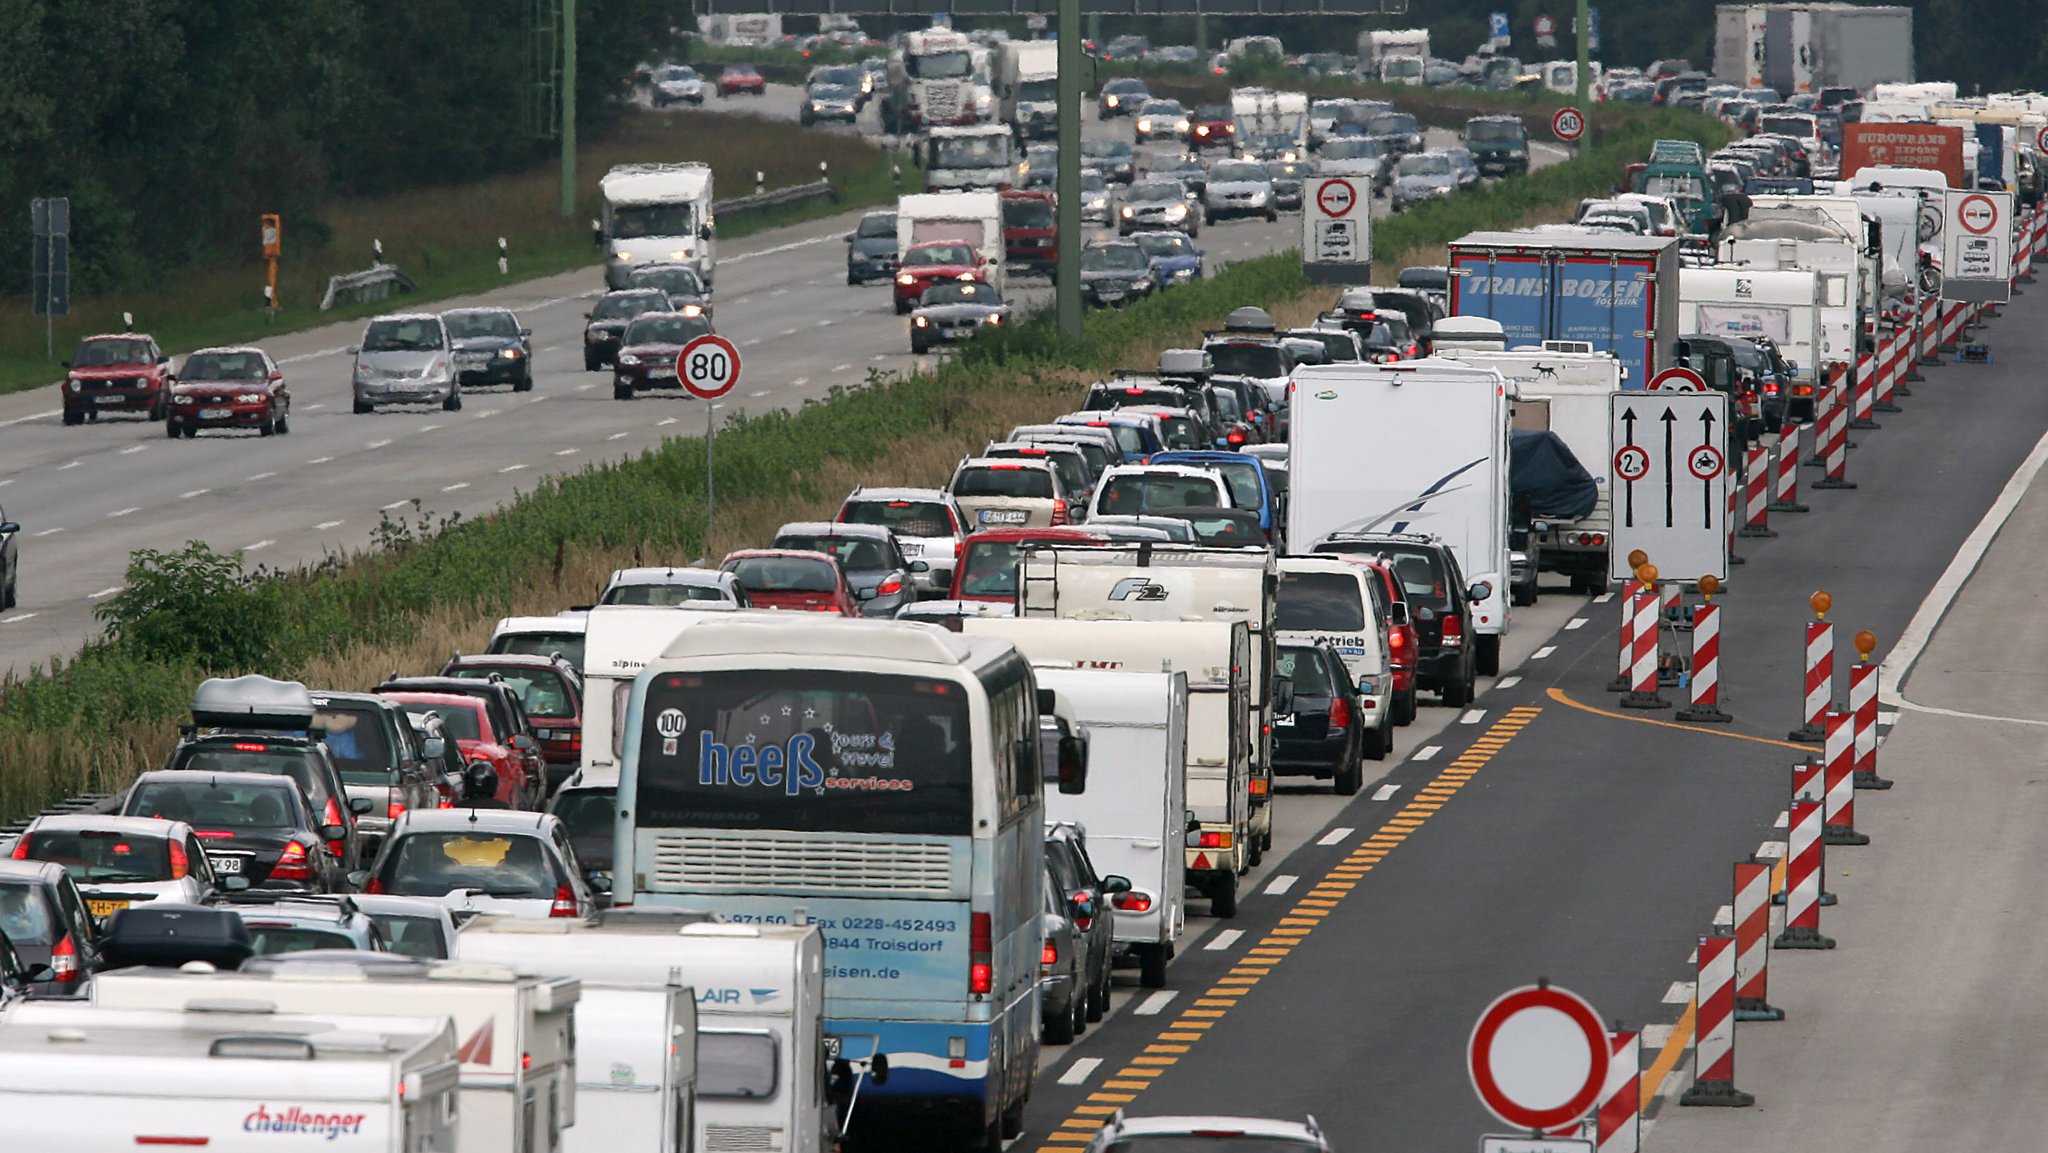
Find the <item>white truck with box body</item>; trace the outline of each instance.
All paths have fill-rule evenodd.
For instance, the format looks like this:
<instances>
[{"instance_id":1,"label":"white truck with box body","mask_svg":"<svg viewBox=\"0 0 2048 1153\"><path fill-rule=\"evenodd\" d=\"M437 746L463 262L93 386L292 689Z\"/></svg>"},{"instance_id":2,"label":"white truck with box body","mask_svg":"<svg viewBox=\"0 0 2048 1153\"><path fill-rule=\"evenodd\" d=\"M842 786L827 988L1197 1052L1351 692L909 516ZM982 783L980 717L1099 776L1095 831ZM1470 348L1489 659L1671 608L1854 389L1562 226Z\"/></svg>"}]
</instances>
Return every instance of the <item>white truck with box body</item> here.
<instances>
[{"instance_id":1,"label":"white truck with box body","mask_svg":"<svg viewBox=\"0 0 2048 1153\"><path fill-rule=\"evenodd\" d=\"M1298 367L1290 432L1289 542L1302 551L1338 532L1417 532L1437 535L1452 548L1469 581L1486 590L1472 605L1476 663L1481 675L1497 674L1501 639L1509 629L1509 417L1506 379L1496 371L1439 358L1393 364L1344 363Z\"/></svg>"},{"instance_id":2,"label":"white truck with box body","mask_svg":"<svg viewBox=\"0 0 2048 1153\"><path fill-rule=\"evenodd\" d=\"M648 606L602 605L592 607L585 616L583 665L582 758L578 769L603 769L616 772L623 759L624 722L629 693L634 680L650 661L658 658L683 629L710 619L725 619L736 610L716 602L693 602L688 606Z\"/></svg>"},{"instance_id":3,"label":"white truck with box body","mask_svg":"<svg viewBox=\"0 0 2048 1153\"><path fill-rule=\"evenodd\" d=\"M1423 67L1430 55L1430 35L1427 29L1410 29L1380 29L1364 31L1359 35L1356 47L1362 73L1383 82L1421 85Z\"/></svg>"},{"instance_id":4,"label":"white truck with box body","mask_svg":"<svg viewBox=\"0 0 2048 1153\"><path fill-rule=\"evenodd\" d=\"M311 953L251 959L240 970L211 972L136 968L96 974L92 989L93 1004L106 1008L187 1010L232 1000L282 1013L444 1016L452 1020L460 1069L460 1153L501 1153L508 1149L554 1149L576 1118L572 1015L581 990L573 979L535 978L505 967L418 960L394 955L319 951Z\"/></svg>"},{"instance_id":5,"label":"white truck with box body","mask_svg":"<svg viewBox=\"0 0 2048 1153\"><path fill-rule=\"evenodd\" d=\"M1250 868L1250 785L1256 734L1248 731L1252 693L1252 639L1244 623L970 618L961 621L961 632L1006 638L1034 664L1069 664L1074 668L1184 673L1190 698L1183 786L1187 804L1195 820L1184 836L1185 881L1209 898L1213 916L1232 918L1237 909L1238 877Z\"/></svg>"},{"instance_id":6,"label":"white truck with box body","mask_svg":"<svg viewBox=\"0 0 2048 1153\"><path fill-rule=\"evenodd\" d=\"M595 923L564 919L523 919L489 914L472 919L457 936L457 956L466 962L516 965L525 970L578 980L589 996L612 990L662 990L681 985L694 990L697 1014L695 1150L699 1153L832 1153L840 1129L827 1089L827 1043L824 1031L824 941L817 927L720 923L614 910Z\"/></svg>"},{"instance_id":7,"label":"white truck with box body","mask_svg":"<svg viewBox=\"0 0 2048 1153\"><path fill-rule=\"evenodd\" d=\"M1881 261L1867 221L1854 197L1755 195L1747 218L1725 229L1718 254L1720 263L1762 269L1810 269L1827 277L1821 302L1823 362L1848 361L1871 346L1881 303L1880 285ZM1833 278L1846 280L1846 299L1838 299Z\"/></svg>"},{"instance_id":8,"label":"white truck with box body","mask_svg":"<svg viewBox=\"0 0 2048 1153\"><path fill-rule=\"evenodd\" d=\"M1057 133L1057 87L1058 75L1057 42L1049 40L1008 40L997 47L994 65L994 83L1000 120L1012 129L1020 139L1049 138Z\"/></svg>"},{"instance_id":9,"label":"white truck with box body","mask_svg":"<svg viewBox=\"0 0 2048 1153\"><path fill-rule=\"evenodd\" d=\"M608 289L629 288L634 268L654 262L690 264L708 290L714 281L716 244L712 168L702 163L616 165L601 179L602 215L595 223L595 241L606 250L605 278Z\"/></svg>"},{"instance_id":10,"label":"white truck with box body","mask_svg":"<svg viewBox=\"0 0 2048 1153\"><path fill-rule=\"evenodd\" d=\"M1279 91L1255 87L1242 87L1231 90L1231 104L1236 136L1240 143L1254 136L1285 133L1295 140L1297 148L1295 159L1307 156L1309 126L1308 117L1309 100L1305 92Z\"/></svg>"},{"instance_id":11,"label":"white truck with box body","mask_svg":"<svg viewBox=\"0 0 2048 1153\"><path fill-rule=\"evenodd\" d=\"M9 1150L106 1149L169 1146L247 1153L300 1145L350 1153L415 1153L458 1149L458 1070L454 1037L446 1017L276 1015L245 1005L220 1006L220 1011L112 1010L73 1001L26 1001L0 1012L0 1131Z\"/></svg>"},{"instance_id":12,"label":"white truck with box body","mask_svg":"<svg viewBox=\"0 0 2048 1153\"><path fill-rule=\"evenodd\" d=\"M783 37L782 16L771 13L723 13L698 16L698 33L711 43L742 47L763 47L777 43Z\"/></svg>"},{"instance_id":13,"label":"white truck with box body","mask_svg":"<svg viewBox=\"0 0 2048 1153\"><path fill-rule=\"evenodd\" d=\"M1186 760L1189 699L1186 673L1093 670L1042 665L1034 668L1039 687L1053 689L1069 706L1088 743L1093 770L1081 795L1045 790L1047 821L1073 822L1085 830L1089 855L1101 874L1120 874L1132 882L1132 890L1115 896L1114 944L1118 953L1137 961L1143 988L1161 988L1184 925L1186 805L1184 771Z\"/></svg>"},{"instance_id":14,"label":"white truck with box body","mask_svg":"<svg viewBox=\"0 0 2048 1153\"><path fill-rule=\"evenodd\" d=\"M1001 197L996 191L963 191L914 194L899 196L897 228L899 259L912 245L932 241L960 241L971 245L984 263L984 278L1001 292L1005 286L1005 249Z\"/></svg>"},{"instance_id":15,"label":"white truck with box body","mask_svg":"<svg viewBox=\"0 0 2048 1153\"><path fill-rule=\"evenodd\" d=\"M1748 87L1767 86L1784 95L1814 94L1827 87L1848 87L1863 90L1889 82L1910 81L1914 74L1912 11L1910 7L1819 3L1718 4L1713 42L1713 73L1720 82Z\"/></svg>"}]
</instances>

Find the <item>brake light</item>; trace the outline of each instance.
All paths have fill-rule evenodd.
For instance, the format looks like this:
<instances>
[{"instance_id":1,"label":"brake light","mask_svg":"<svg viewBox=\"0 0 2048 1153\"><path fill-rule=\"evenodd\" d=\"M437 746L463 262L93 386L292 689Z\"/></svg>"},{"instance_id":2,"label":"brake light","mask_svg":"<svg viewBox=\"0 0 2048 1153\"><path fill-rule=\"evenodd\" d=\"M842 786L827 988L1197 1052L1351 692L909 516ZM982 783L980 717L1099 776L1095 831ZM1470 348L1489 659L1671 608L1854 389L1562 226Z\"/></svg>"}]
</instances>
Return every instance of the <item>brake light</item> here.
<instances>
[{"instance_id":1,"label":"brake light","mask_svg":"<svg viewBox=\"0 0 2048 1153\"><path fill-rule=\"evenodd\" d=\"M195 830L194 835L202 840L234 839L234 832L226 830Z\"/></svg>"},{"instance_id":2,"label":"brake light","mask_svg":"<svg viewBox=\"0 0 2048 1153\"><path fill-rule=\"evenodd\" d=\"M1268 795L1270 788L1270 782L1264 777L1254 777L1248 783L1248 794L1252 796L1263 796Z\"/></svg>"},{"instance_id":3,"label":"brake light","mask_svg":"<svg viewBox=\"0 0 2048 1153\"><path fill-rule=\"evenodd\" d=\"M1412 358L1419 355L1419 346L1411 342L1407 347L1405 351L1407 356Z\"/></svg>"},{"instance_id":4,"label":"brake light","mask_svg":"<svg viewBox=\"0 0 2048 1153\"><path fill-rule=\"evenodd\" d=\"M287 843L278 861L271 869L269 877L274 880L292 880L309 881L314 879L306 845L296 840Z\"/></svg>"},{"instance_id":5,"label":"brake light","mask_svg":"<svg viewBox=\"0 0 2048 1153\"><path fill-rule=\"evenodd\" d=\"M263 752L268 751L267 745L261 743L240 742L232 744L231 748L236 751L257 752Z\"/></svg>"},{"instance_id":6,"label":"brake light","mask_svg":"<svg viewBox=\"0 0 2048 1153\"><path fill-rule=\"evenodd\" d=\"M1041 958L1041 962L1044 967L1050 968L1058 964L1058 952L1055 942L1049 938L1043 943Z\"/></svg>"},{"instance_id":7,"label":"brake light","mask_svg":"<svg viewBox=\"0 0 2048 1153\"><path fill-rule=\"evenodd\" d=\"M877 596L888 596L901 592L903 585L901 580L893 578L882 583L877 589Z\"/></svg>"},{"instance_id":8,"label":"brake light","mask_svg":"<svg viewBox=\"0 0 2048 1153\"><path fill-rule=\"evenodd\" d=\"M1328 716L1328 726L1331 731L1340 731L1348 729L1352 722L1350 702L1341 696L1332 698Z\"/></svg>"},{"instance_id":9,"label":"brake light","mask_svg":"<svg viewBox=\"0 0 2048 1153\"><path fill-rule=\"evenodd\" d=\"M988 994L992 992L993 983L991 914L984 912L973 912L970 918L970 957L969 990L972 994Z\"/></svg>"},{"instance_id":10,"label":"brake light","mask_svg":"<svg viewBox=\"0 0 2048 1153\"><path fill-rule=\"evenodd\" d=\"M1055 526L1063 526L1069 524L1067 501L1055 498L1050 522Z\"/></svg>"},{"instance_id":11,"label":"brake light","mask_svg":"<svg viewBox=\"0 0 2048 1153\"><path fill-rule=\"evenodd\" d=\"M1231 831L1200 831L1196 838L1196 847L1206 849L1226 849L1232 846L1234 835Z\"/></svg>"},{"instance_id":12,"label":"brake light","mask_svg":"<svg viewBox=\"0 0 2048 1153\"><path fill-rule=\"evenodd\" d=\"M1463 641L1461 618L1454 614L1447 614L1442 617L1441 634L1442 644L1447 647L1461 646Z\"/></svg>"},{"instance_id":13,"label":"brake light","mask_svg":"<svg viewBox=\"0 0 2048 1153\"><path fill-rule=\"evenodd\" d=\"M380 879L373 877L363 886L363 892L367 894L376 895L382 895L386 891Z\"/></svg>"},{"instance_id":14,"label":"brake light","mask_svg":"<svg viewBox=\"0 0 2048 1153\"><path fill-rule=\"evenodd\" d=\"M1113 899L1113 904L1121 911L1138 913L1149 912L1153 903L1151 895L1133 890L1118 894Z\"/></svg>"},{"instance_id":15,"label":"brake light","mask_svg":"<svg viewBox=\"0 0 2048 1153\"><path fill-rule=\"evenodd\" d=\"M1240 430L1234 429L1226 435L1226 442L1234 446L1240 446L1244 444L1247 439L1245 433Z\"/></svg>"},{"instance_id":16,"label":"brake light","mask_svg":"<svg viewBox=\"0 0 2048 1153\"><path fill-rule=\"evenodd\" d=\"M387 810L387 817L394 821L399 819L407 810L407 806L401 801L392 800L389 804Z\"/></svg>"},{"instance_id":17,"label":"brake light","mask_svg":"<svg viewBox=\"0 0 2048 1153\"><path fill-rule=\"evenodd\" d=\"M11 854L11 858L17 860L25 860L30 859L30 838L24 835L16 843Z\"/></svg>"},{"instance_id":18,"label":"brake light","mask_svg":"<svg viewBox=\"0 0 2048 1153\"><path fill-rule=\"evenodd\" d=\"M323 827L332 826L344 826L340 809L335 798L330 795L324 803L322 815ZM343 858L346 854L345 840L336 840L327 841L327 848L336 858Z\"/></svg>"},{"instance_id":19,"label":"brake light","mask_svg":"<svg viewBox=\"0 0 2048 1153\"><path fill-rule=\"evenodd\" d=\"M578 915L577 903L571 887L565 884L558 886L548 913L550 918L572 918Z\"/></svg>"},{"instance_id":20,"label":"brake light","mask_svg":"<svg viewBox=\"0 0 2048 1153\"><path fill-rule=\"evenodd\" d=\"M70 982L78 979L83 975L76 948L72 937L68 933L52 949L50 964L53 979L60 982Z\"/></svg>"},{"instance_id":21,"label":"brake light","mask_svg":"<svg viewBox=\"0 0 2048 1153\"><path fill-rule=\"evenodd\" d=\"M172 879L182 879L187 876L190 870L190 863L188 854L183 844L176 840L168 841L169 859Z\"/></svg>"},{"instance_id":22,"label":"brake light","mask_svg":"<svg viewBox=\"0 0 2048 1153\"><path fill-rule=\"evenodd\" d=\"M1393 650L1401 650L1408 644L1408 629L1404 627L1390 631L1389 638L1389 647Z\"/></svg>"}]
</instances>

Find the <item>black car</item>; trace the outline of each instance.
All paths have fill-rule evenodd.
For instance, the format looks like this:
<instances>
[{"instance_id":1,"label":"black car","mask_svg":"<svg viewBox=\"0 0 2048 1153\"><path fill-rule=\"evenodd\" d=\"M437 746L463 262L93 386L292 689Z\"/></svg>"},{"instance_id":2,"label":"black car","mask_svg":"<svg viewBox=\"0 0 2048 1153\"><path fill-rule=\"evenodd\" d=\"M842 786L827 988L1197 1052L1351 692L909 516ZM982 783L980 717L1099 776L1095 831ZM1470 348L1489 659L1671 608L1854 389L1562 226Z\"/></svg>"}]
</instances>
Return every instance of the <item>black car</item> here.
<instances>
[{"instance_id":1,"label":"black car","mask_svg":"<svg viewBox=\"0 0 2048 1153\"><path fill-rule=\"evenodd\" d=\"M1341 654L1330 644L1280 646L1275 662L1276 676L1288 679L1292 686L1291 711L1273 718L1272 757L1275 776L1307 776L1332 781L1336 795L1349 796L1358 793L1363 781L1362 740L1364 713L1357 700L1357 693Z\"/></svg>"},{"instance_id":2,"label":"black car","mask_svg":"<svg viewBox=\"0 0 2048 1153\"><path fill-rule=\"evenodd\" d=\"M489 385L508 385L516 392L530 391L533 386L531 329L522 325L516 314L505 308L467 308L445 311L441 315L453 348L461 386L465 388Z\"/></svg>"},{"instance_id":3,"label":"black car","mask_svg":"<svg viewBox=\"0 0 2048 1153\"><path fill-rule=\"evenodd\" d=\"M1416 117L1410 113L1388 112L1374 117L1366 123L1366 135L1385 141L1395 158L1422 151L1424 142L1423 130Z\"/></svg>"},{"instance_id":4,"label":"black car","mask_svg":"<svg viewBox=\"0 0 2048 1153\"><path fill-rule=\"evenodd\" d=\"M484 701L492 732L520 757L526 768L525 790L529 796L545 797L546 780L542 748L522 701L519 689L501 677L478 680L454 676L413 676L391 678L371 690L376 693L440 693L474 697Z\"/></svg>"},{"instance_id":5,"label":"black car","mask_svg":"<svg viewBox=\"0 0 2048 1153\"><path fill-rule=\"evenodd\" d=\"M668 293L671 309L687 316L702 316L708 320L713 316L710 288L705 284L693 266L677 262L653 262L635 267L630 274L629 286L633 288L656 288Z\"/></svg>"},{"instance_id":6,"label":"black car","mask_svg":"<svg viewBox=\"0 0 2048 1153\"><path fill-rule=\"evenodd\" d=\"M0 939L10 942L24 967L47 966L46 970L27 984L28 995L44 997L81 997L87 994L90 975L99 968L99 939L95 923L77 887L62 865L48 861L0 859Z\"/></svg>"},{"instance_id":7,"label":"black car","mask_svg":"<svg viewBox=\"0 0 2048 1153\"><path fill-rule=\"evenodd\" d=\"M600 776L578 772L566 781L550 802L547 810L560 820L580 868L588 879L597 874L610 874L614 850L614 824L617 783L615 774Z\"/></svg>"},{"instance_id":8,"label":"black car","mask_svg":"<svg viewBox=\"0 0 2048 1153\"><path fill-rule=\"evenodd\" d=\"M16 540L20 532L20 525L7 519L4 508L0 508L0 609L14 608L18 602L19 555Z\"/></svg>"},{"instance_id":9,"label":"black car","mask_svg":"<svg viewBox=\"0 0 2048 1153\"><path fill-rule=\"evenodd\" d=\"M1136 109L1152 98L1146 83L1142 79L1127 77L1109 80L1102 85L1098 102L1099 119L1107 119L1135 113Z\"/></svg>"},{"instance_id":10,"label":"black car","mask_svg":"<svg viewBox=\"0 0 2048 1153\"><path fill-rule=\"evenodd\" d=\"M1473 118L1467 121L1463 135L1464 146L1469 151L1483 176L1526 175L1529 169L1529 147L1526 129L1519 118L1511 115L1492 115Z\"/></svg>"},{"instance_id":11,"label":"black car","mask_svg":"<svg viewBox=\"0 0 2048 1153\"><path fill-rule=\"evenodd\" d=\"M1118 306L1150 295L1156 288L1149 258L1141 246L1131 240L1088 244L1080 254L1081 296L1095 305Z\"/></svg>"},{"instance_id":12,"label":"black car","mask_svg":"<svg viewBox=\"0 0 2048 1153\"><path fill-rule=\"evenodd\" d=\"M1128 184L1135 180L1136 152L1130 143L1119 140L1088 139L1081 142L1082 166L1099 171L1107 182Z\"/></svg>"},{"instance_id":13,"label":"black car","mask_svg":"<svg viewBox=\"0 0 2048 1153\"><path fill-rule=\"evenodd\" d=\"M586 315L587 321L584 333L584 363L586 371L597 371L614 364L626 326L642 313L671 311L671 304L667 293L658 289L618 289L605 294Z\"/></svg>"},{"instance_id":14,"label":"black car","mask_svg":"<svg viewBox=\"0 0 2048 1153\"><path fill-rule=\"evenodd\" d=\"M1480 586L1467 586L1453 550L1438 537L1419 534L1391 534L1341 533L1315 544L1315 552L1377 555L1388 561L1402 584L1416 638L1416 678L1418 687L1436 691L1445 706L1462 707L1473 699L1476 677L1481 671L1491 673L1481 647L1492 648L1494 668L1498 660L1497 638L1479 638L1473 629L1472 602L1484 599Z\"/></svg>"},{"instance_id":15,"label":"black car","mask_svg":"<svg viewBox=\"0 0 2048 1153\"><path fill-rule=\"evenodd\" d=\"M167 770L209 773L258 773L289 778L304 793L313 809L311 817L320 830L340 828L343 835L325 839L327 849L343 863L342 874L359 867L366 858L357 818L374 810L374 803L366 798L351 798L322 738L300 730L214 730L185 737L174 749L166 766Z\"/></svg>"},{"instance_id":16,"label":"black car","mask_svg":"<svg viewBox=\"0 0 2048 1153\"><path fill-rule=\"evenodd\" d=\"M1083 829L1072 823L1048 824L1044 852L1049 871L1066 899L1068 919L1085 940L1083 994L1086 999L1086 1020L1100 1021L1110 1007L1111 971L1115 961L1113 896L1131 890L1129 879L1116 875L1100 876L1088 856Z\"/></svg>"},{"instance_id":17,"label":"black car","mask_svg":"<svg viewBox=\"0 0 2048 1153\"><path fill-rule=\"evenodd\" d=\"M1155 506L1145 509L1145 515L1183 520L1190 524L1200 545L1215 548L1250 548L1269 549L1271 544L1261 526L1257 512L1231 508L1185 506Z\"/></svg>"},{"instance_id":18,"label":"black car","mask_svg":"<svg viewBox=\"0 0 2048 1153\"><path fill-rule=\"evenodd\" d=\"M847 284L857 286L876 279L887 281L894 277L899 253L896 215L890 211L875 211L864 214L854 230L846 235L847 251Z\"/></svg>"},{"instance_id":19,"label":"black car","mask_svg":"<svg viewBox=\"0 0 2048 1153\"><path fill-rule=\"evenodd\" d=\"M924 355L935 345L970 339L986 329L1003 325L1010 317L1010 308L995 286L980 281L937 283L926 289L911 317L911 347L913 354Z\"/></svg>"},{"instance_id":20,"label":"black car","mask_svg":"<svg viewBox=\"0 0 2048 1153\"><path fill-rule=\"evenodd\" d=\"M120 814L187 822L203 843L210 867L219 878L241 877L254 889L327 894L346 887L341 859L325 847L327 843L341 840L347 831L338 825L320 825L305 795L289 777L260 773L157 771L142 774L126 794Z\"/></svg>"}]
</instances>

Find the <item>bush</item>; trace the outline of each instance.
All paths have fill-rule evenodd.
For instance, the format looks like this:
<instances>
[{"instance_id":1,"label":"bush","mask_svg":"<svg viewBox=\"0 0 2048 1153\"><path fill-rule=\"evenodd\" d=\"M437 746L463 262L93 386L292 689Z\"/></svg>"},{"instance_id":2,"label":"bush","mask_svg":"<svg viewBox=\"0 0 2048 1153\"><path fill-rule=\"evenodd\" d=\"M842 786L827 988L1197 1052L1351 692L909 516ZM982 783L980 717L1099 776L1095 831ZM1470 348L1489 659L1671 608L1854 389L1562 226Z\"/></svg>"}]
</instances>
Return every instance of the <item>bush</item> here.
<instances>
[{"instance_id":1,"label":"bush","mask_svg":"<svg viewBox=\"0 0 2048 1153\"><path fill-rule=\"evenodd\" d=\"M95 609L95 617L106 625L107 642L146 662L195 665L210 669L241 669L260 664L273 655L271 641L279 626L277 585L245 570L240 553L216 553L203 541L193 540L181 552L169 553L151 549L136 550L125 573L126 586Z\"/></svg>"}]
</instances>

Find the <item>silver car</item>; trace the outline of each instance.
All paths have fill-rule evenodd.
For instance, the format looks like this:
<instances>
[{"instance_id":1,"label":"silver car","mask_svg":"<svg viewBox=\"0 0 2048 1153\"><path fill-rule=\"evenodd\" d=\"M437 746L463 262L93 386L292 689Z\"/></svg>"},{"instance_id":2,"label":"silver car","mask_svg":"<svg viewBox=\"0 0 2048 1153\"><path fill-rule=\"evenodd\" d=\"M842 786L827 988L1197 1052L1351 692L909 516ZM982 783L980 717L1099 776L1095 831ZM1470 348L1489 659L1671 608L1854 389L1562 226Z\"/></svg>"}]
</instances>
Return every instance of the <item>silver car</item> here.
<instances>
[{"instance_id":1,"label":"silver car","mask_svg":"<svg viewBox=\"0 0 2048 1153\"><path fill-rule=\"evenodd\" d=\"M1145 180L1131 186L1119 211L1118 218L1119 233L1125 234L1142 229L1166 229L1183 230L1194 236L1200 228L1187 189L1179 181L1161 180Z\"/></svg>"},{"instance_id":2,"label":"silver car","mask_svg":"<svg viewBox=\"0 0 2048 1153\"><path fill-rule=\"evenodd\" d=\"M1400 211L1429 201L1448 197L1458 190L1458 176L1449 157L1439 153L1428 152L1405 156L1398 161L1389 195L1390 209Z\"/></svg>"},{"instance_id":3,"label":"silver car","mask_svg":"<svg viewBox=\"0 0 2048 1153\"><path fill-rule=\"evenodd\" d=\"M845 500L836 518L842 524L878 525L893 532L899 548L907 561L925 561L931 571L916 576L915 584L929 592L938 593L948 590L966 532L966 520L945 490L929 488L856 488Z\"/></svg>"},{"instance_id":4,"label":"silver car","mask_svg":"<svg viewBox=\"0 0 2048 1153\"><path fill-rule=\"evenodd\" d=\"M1263 165L1255 161L1218 161L1210 167L1202 196L1206 225L1232 216L1262 216L1269 222L1276 220L1278 211L1271 177Z\"/></svg>"},{"instance_id":5,"label":"silver car","mask_svg":"<svg viewBox=\"0 0 2048 1153\"><path fill-rule=\"evenodd\" d=\"M354 413L365 414L390 404L437 404L451 412L463 407L452 342L442 318L430 313L378 316L368 324L361 344L347 350L354 354L353 383Z\"/></svg>"}]
</instances>

